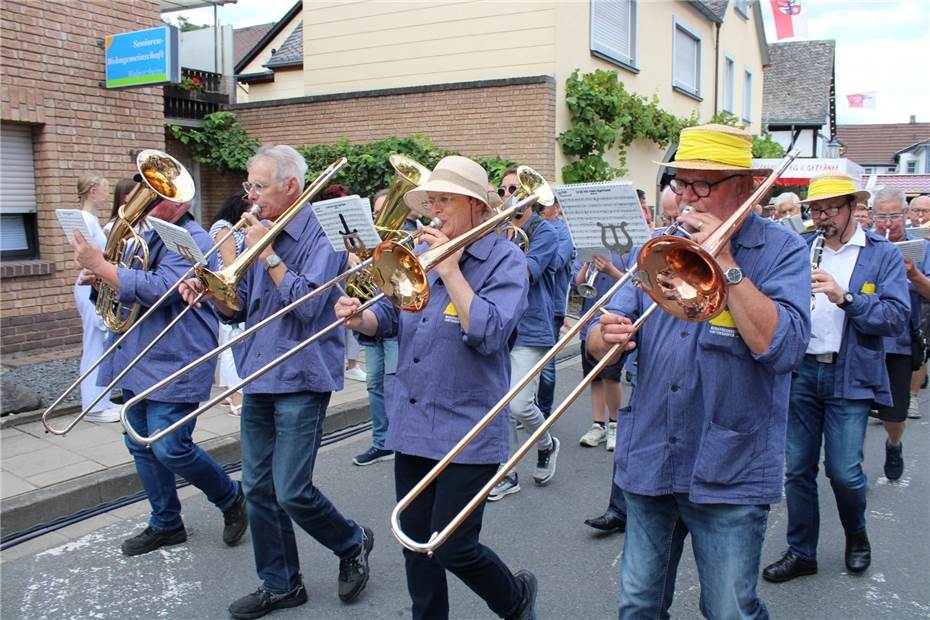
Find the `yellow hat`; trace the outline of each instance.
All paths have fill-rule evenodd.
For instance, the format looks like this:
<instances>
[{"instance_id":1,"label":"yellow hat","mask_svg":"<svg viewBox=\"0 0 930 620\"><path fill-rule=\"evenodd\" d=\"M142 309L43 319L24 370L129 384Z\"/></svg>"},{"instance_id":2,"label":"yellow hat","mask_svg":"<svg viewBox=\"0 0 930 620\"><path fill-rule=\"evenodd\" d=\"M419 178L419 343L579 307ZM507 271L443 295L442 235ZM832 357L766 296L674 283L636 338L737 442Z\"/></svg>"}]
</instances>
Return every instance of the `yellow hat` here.
<instances>
[{"instance_id":1,"label":"yellow hat","mask_svg":"<svg viewBox=\"0 0 930 620\"><path fill-rule=\"evenodd\" d=\"M855 202L867 202L869 197L869 191L858 190L852 177L842 174L833 173L816 176L812 179L809 185L807 198L799 202L804 204L847 195L855 197Z\"/></svg>"},{"instance_id":2,"label":"yellow hat","mask_svg":"<svg viewBox=\"0 0 930 620\"><path fill-rule=\"evenodd\" d=\"M685 128L680 134L679 145L673 162L653 162L671 168L698 170L743 171L752 172L761 176L770 174L772 169L752 168L752 136L747 132L732 126L717 124L709 124Z\"/></svg>"}]
</instances>

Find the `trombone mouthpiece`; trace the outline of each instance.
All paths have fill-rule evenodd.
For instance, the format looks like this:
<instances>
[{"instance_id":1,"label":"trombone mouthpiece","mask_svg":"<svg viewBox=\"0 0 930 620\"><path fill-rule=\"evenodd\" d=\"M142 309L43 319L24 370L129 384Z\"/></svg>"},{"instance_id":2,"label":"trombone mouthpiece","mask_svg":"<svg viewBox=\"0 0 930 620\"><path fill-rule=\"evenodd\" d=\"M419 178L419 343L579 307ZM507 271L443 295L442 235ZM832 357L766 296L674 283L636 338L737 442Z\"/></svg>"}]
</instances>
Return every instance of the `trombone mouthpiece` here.
<instances>
[{"instance_id":1,"label":"trombone mouthpiece","mask_svg":"<svg viewBox=\"0 0 930 620\"><path fill-rule=\"evenodd\" d=\"M258 204L254 205L249 209L249 213L254 217L258 218L260 216L261 212L261 208Z\"/></svg>"}]
</instances>

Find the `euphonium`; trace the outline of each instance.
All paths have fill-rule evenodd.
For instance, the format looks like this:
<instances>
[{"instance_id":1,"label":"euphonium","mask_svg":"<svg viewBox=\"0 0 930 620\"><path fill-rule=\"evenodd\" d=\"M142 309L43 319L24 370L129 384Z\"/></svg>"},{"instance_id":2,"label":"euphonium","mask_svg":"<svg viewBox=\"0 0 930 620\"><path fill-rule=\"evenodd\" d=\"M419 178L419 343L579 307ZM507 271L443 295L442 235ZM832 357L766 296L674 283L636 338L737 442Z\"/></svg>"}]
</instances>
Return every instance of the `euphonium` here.
<instances>
[{"instance_id":1,"label":"euphonium","mask_svg":"<svg viewBox=\"0 0 930 620\"><path fill-rule=\"evenodd\" d=\"M104 253L107 261L119 268L130 268L148 269L149 253L147 244L134 228L151 209L162 200L178 203L190 202L195 194L194 183L189 173L178 161L166 153L148 148L137 155L137 166L139 173L139 183L128 202L119 208L118 215L108 236ZM109 330L118 333L126 331L136 320L141 306L137 303L128 308L118 300L117 291L101 280L98 285L96 310Z\"/></svg>"},{"instance_id":2,"label":"euphonium","mask_svg":"<svg viewBox=\"0 0 930 620\"><path fill-rule=\"evenodd\" d=\"M404 202L403 197L406 192L426 183L430 174L430 170L418 162L404 155L394 154L388 159L396 172L389 191L374 223L379 235L383 241L399 241L409 234L401 228L411 210ZM364 269L350 276L346 283L346 292L348 296L357 298L363 301L370 299L377 294L377 288L368 269ZM365 248L353 252L364 261L372 255L374 248ZM417 215L429 215L424 212Z\"/></svg>"}]
</instances>

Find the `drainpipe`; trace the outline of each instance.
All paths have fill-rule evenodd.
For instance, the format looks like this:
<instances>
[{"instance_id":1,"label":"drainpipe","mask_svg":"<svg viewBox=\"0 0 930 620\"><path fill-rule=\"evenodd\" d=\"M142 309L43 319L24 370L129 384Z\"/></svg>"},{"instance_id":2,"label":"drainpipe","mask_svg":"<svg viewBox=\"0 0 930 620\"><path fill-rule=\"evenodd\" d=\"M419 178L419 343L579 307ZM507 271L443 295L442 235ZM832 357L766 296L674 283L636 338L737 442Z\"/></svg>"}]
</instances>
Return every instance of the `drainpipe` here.
<instances>
[{"instance_id":1,"label":"drainpipe","mask_svg":"<svg viewBox=\"0 0 930 620\"><path fill-rule=\"evenodd\" d=\"M720 29L721 23L715 23L715 56L714 79L714 114L716 115L719 111L718 105L719 89L719 51Z\"/></svg>"}]
</instances>

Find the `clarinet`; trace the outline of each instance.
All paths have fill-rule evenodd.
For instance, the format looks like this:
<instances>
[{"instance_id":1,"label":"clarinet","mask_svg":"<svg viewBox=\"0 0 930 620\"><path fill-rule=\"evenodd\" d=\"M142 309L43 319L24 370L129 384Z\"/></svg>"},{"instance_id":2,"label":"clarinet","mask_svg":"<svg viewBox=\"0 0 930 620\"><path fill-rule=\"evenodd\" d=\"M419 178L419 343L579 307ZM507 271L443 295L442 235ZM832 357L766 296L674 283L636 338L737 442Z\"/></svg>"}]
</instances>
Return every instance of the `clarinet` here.
<instances>
[{"instance_id":1,"label":"clarinet","mask_svg":"<svg viewBox=\"0 0 930 620\"><path fill-rule=\"evenodd\" d=\"M818 232L812 244L810 252L810 261L812 271L819 268L822 260L823 250L825 239L824 233L822 229L818 229ZM815 306L815 293L811 292L811 300L810 309L813 310Z\"/></svg>"}]
</instances>

